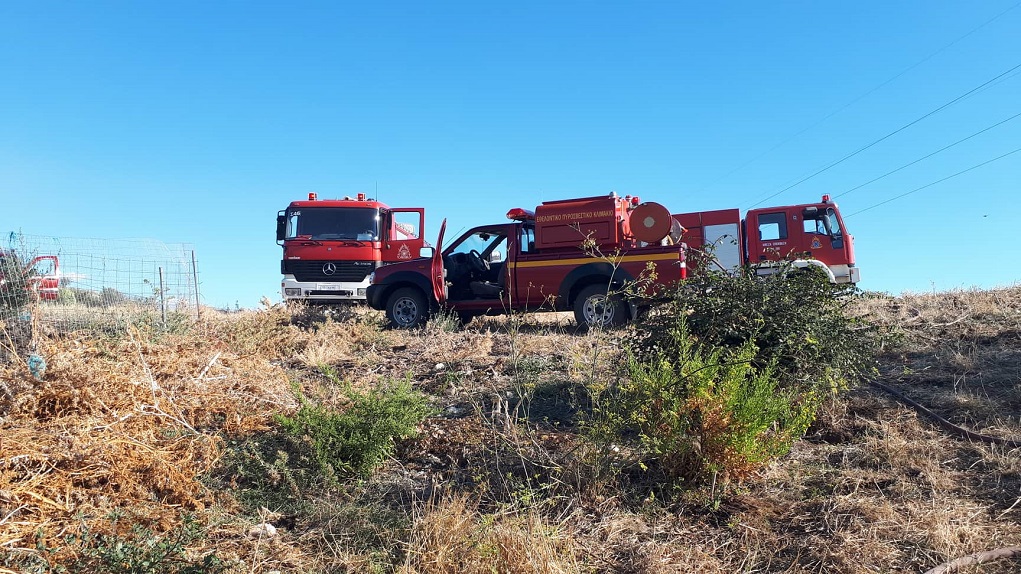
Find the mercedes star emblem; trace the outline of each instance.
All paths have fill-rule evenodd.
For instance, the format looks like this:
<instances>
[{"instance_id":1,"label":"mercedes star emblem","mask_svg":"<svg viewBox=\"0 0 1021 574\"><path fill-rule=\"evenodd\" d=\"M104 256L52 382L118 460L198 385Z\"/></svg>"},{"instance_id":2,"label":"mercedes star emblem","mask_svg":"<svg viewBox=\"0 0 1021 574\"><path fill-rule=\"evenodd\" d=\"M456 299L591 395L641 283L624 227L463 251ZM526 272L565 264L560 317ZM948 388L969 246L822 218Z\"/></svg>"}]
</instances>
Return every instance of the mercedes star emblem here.
<instances>
[{"instance_id":1,"label":"mercedes star emblem","mask_svg":"<svg viewBox=\"0 0 1021 574\"><path fill-rule=\"evenodd\" d=\"M325 275L330 276L334 275L338 269L334 263L327 263L323 266L322 270Z\"/></svg>"}]
</instances>

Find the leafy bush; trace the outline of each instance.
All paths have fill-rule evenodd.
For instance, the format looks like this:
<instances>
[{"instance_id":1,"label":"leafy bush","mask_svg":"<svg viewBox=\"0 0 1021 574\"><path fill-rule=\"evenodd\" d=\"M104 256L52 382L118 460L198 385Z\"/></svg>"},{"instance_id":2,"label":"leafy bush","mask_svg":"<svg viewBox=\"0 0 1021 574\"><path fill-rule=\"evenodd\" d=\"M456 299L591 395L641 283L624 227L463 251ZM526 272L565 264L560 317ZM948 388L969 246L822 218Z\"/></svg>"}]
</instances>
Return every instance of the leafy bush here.
<instances>
[{"instance_id":1,"label":"leafy bush","mask_svg":"<svg viewBox=\"0 0 1021 574\"><path fill-rule=\"evenodd\" d=\"M669 350L628 361L625 379L603 393L589 429L589 436L615 453L614 458L626 468L634 466L674 484L682 482L695 484L712 479L741 479L775 458L788 452L793 442L804 434L813 419L817 403L817 395L803 395L780 388L772 367L757 368L754 364L755 346L750 342L735 350L699 350L682 323L666 335Z\"/></svg>"},{"instance_id":2,"label":"leafy bush","mask_svg":"<svg viewBox=\"0 0 1021 574\"><path fill-rule=\"evenodd\" d=\"M817 271L787 268L773 275L758 278L751 270L743 274L703 273L688 281L676 291L671 300L655 309L637 327L635 337L628 346L639 356L679 350L672 334L681 320L702 349L728 348L737 349L754 342L755 349L754 366L759 369L772 365L781 387L799 390L838 390L859 383L875 373L877 348L884 336L875 325L845 312L845 308L860 294L854 286L833 284Z\"/></svg>"},{"instance_id":3,"label":"leafy bush","mask_svg":"<svg viewBox=\"0 0 1021 574\"><path fill-rule=\"evenodd\" d=\"M188 546L204 537L203 526L190 517L185 515L181 524L162 537L136 523L131 526L130 533L122 535L85 533L80 542L83 546L81 555L69 569L73 572L89 571L116 574L213 574L228 571L230 566L213 553L200 557L189 557Z\"/></svg>"},{"instance_id":4,"label":"leafy bush","mask_svg":"<svg viewBox=\"0 0 1021 574\"><path fill-rule=\"evenodd\" d=\"M588 434L623 469L667 478L672 483L704 483L712 479L740 479L785 453L810 425L823 398L860 381L875 371L875 352L882 335L870 323L845 313L844 306L857 294L853 286L832 285L817 273L789 270L762 278L749 273L734 276L707 272L680 287L671 300L651 310L624 342L628 360L623 378L599 395Z\"/></svg>"},{"instance_id":5,"label":"leafy bush","mask_svg":"<svg viewBox=\"0 0 1021 574\"><path fill-rule=\"evenodd\" d=\"M26 268L26 261L14 251L0 251L0 320L6 320L19 316L32 300L34 292L31 283L32 278L36 273L32 268Z\"/></svg>"},{"instance_id":6,"label":"leafy bush","mask_svg":"<svg viewBox=\"0 0 1021 574\"><path fill-rule=\"evenodd\" d=\"M310 402L302 396L302 407L291 417L280 415L276 419L289 434L309 439L315 458L323 473L366 477L394 451L395 441L415 436L420 423L431 411L424 395L413 390L407 381L366 392L346 391L350 402L345 410L339 412Z\"/></svg>"}]
</instances>

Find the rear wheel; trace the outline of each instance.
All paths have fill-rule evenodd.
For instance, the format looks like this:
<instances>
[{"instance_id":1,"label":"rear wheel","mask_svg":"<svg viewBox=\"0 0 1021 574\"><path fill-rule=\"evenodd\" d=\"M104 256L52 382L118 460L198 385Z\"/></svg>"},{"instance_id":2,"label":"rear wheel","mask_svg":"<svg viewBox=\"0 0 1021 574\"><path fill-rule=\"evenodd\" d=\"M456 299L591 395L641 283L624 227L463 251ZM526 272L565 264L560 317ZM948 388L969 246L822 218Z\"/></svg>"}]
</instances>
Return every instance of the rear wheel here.
<instances>
[{"instance_id":1,"label":"rear wheel","mask_svg":"<svg viewBox=\"0 0 1021 574\"><path fill-rule=\"evenodd\" d=\"M608 293L607 285L590 285L581 291L575 301L574 306L575 317L579 326L598 327L615 327L625 325L630 317L627 306L619 294Z\"/></svg>"},{"instance_id":2,"label":"rear wheel","mask_svg":"<svg viewBox=\"0 0 1021 574\"><path fill-rule=\"evenodd\" d=\"M402 329L414 328L424 323L428 315L428 308L425 296L419 289L412 287L405 287L396 290L387 300L386 309L386 316L391 326Z\"/></svg>"}]
</instances>

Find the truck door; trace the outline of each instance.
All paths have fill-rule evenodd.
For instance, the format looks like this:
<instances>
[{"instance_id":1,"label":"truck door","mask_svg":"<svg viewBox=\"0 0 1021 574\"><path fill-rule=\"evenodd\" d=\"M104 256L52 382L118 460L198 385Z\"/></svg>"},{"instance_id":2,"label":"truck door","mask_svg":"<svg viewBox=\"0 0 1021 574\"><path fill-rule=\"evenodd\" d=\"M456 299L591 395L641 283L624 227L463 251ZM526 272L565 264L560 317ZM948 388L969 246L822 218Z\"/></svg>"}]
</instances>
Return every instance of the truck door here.
<instances>
[{"instance_id":1,"label":"truck door","mask_svg":"<svg viewBox=\"0 0 1021 574\"><path fill-rule=\"evenodd\" d=\"M549 271L556 268L556 261L537 255L536 250L535 230L532 225L526 224L519 227L511 258L505 267L508 273L507 284L512 285L511 294L511 303L515 308L526 309L535 309L545 305L550 306L555 300L563 274L556 276Z\"/></svg>"},{"instance_id":2,"label":"truck door","mask_svg":"<svg viewBox=\"0 0 1021 574\"><path fill-rule=\"evenodd\" d=\"M433 294L436 300L441 307L446 303L445 269L443 264L442 243L445 231L446 223L446 219L444 219L441 224L436 246L433 251L430 269L430 277L433 290Z\"/></svg>"},{"instance_id":3,"label":"truck door","mask_svg":"<svg viewBox=\"0 0 1021 574\"><path fill-rule=\"evenodd\" d=\"M774 208L766 209L750 211L747 215L747 226L748 262L750 264L787 259L791 253L799 248L791 237L791 222L800 225L800 221L791 221L786 210Z\"/></svg>"},{"instance_id":4,"label":"truck door","mask_svg":"<svg viewBox=\"0 0 1021 574\"><path fill-rule=\"evenodd\" d=\"M841 226L835 210L832 206L822 205L803 206L800 213L802 221L800 228L802 235L800 240L801 250L807 258L817 259L828 266L843 265L853 262L848 260L846 247L845 243L848 241Z\"/></svg>"},{"instance_id":5,"label":"truck door","mask_svg":"<svg viewBox=\"0 0 1021 574\"><path fill-rule=\"evenodd\" d=\"M382 237L382 243L381 260L389 263L421 258L421 251L425 244L424 237L424 208L394 208L385 212L385 232Z\"/></svg>"}]
</instances>

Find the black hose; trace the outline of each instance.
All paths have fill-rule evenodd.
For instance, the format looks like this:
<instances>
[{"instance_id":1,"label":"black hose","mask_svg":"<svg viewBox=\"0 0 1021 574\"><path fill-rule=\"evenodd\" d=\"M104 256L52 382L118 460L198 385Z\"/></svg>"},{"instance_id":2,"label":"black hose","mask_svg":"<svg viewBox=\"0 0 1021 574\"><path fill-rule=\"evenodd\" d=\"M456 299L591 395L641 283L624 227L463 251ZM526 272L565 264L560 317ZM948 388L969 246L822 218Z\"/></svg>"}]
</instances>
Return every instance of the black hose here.
<instances>
[{"instance_id":1,"label":"black hose","mask_svg":"<svg viewBox=\"0 0 1021 574\"><path fill-rule=\"evenodd\" d=\"M980 434L954 424L893 388L877 381L869 381L871 386L882 390L891 395L904 404L910 406L921 414L934 421L938 426L951 433L971 440L991 444L997 444L1016 448L1021 447L1021 440L1011 439Z\"/></svg>"}]
</instances>

